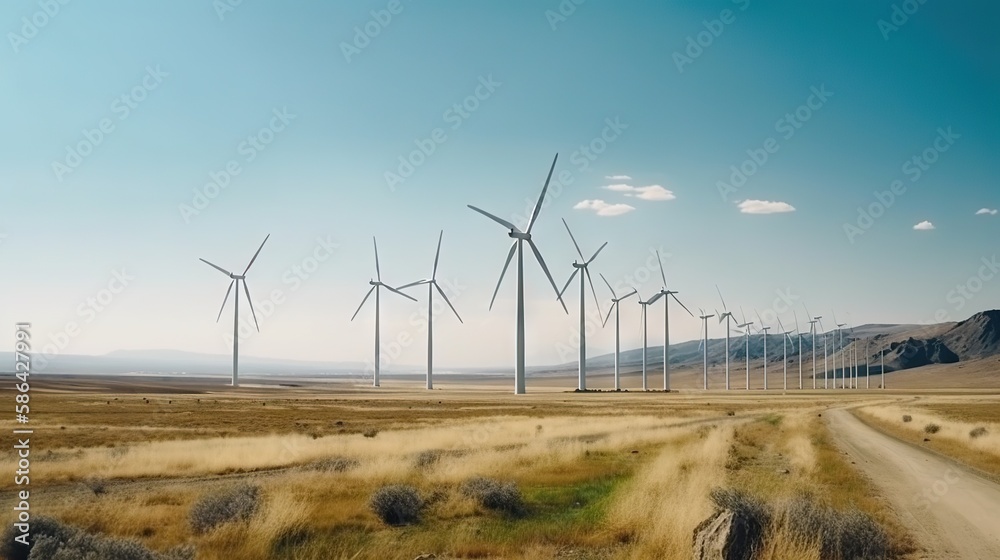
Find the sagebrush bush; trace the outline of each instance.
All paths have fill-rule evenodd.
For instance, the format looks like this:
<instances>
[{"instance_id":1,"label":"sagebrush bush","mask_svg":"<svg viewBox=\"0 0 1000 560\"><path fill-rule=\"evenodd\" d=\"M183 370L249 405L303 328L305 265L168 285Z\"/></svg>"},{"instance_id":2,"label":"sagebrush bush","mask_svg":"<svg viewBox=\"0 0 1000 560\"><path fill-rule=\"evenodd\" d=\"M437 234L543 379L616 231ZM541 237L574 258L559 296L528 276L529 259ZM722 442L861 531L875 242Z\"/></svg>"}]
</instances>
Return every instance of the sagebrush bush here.
<instances>
[{"instance_id":1,"label":"sagebrush bush","mask_svg":"<svg viewBox=\"0 0 1000 560\"><path fill-rule=\"evenodd\" d=\"M904 415L902 416L902 420L904 423L908 423L912 421L912 416L910 415Z\"/></svg>"},{"instance_id":2,"label":"sagebrush bush","mask_svg":"<svg viewBox=\"0 0 1000 560\"><path fill-rule=\"evenodd\" d=\"M377 436L380 430L373 428L369 429L367 429L361 433L366 438L373 438Z\"/></svg>"},{"instance_id":3,"label":"sagebrush bush","mask_svg":"<svg viewBox=\"0 0 1000 560\"><path fill-rule=\"evenodd\" d=\"M189 546L176 548L164 553L152 551L137 541L90 534L80 529L67 525L51 518L41 517L32 521L30 546L26 547L13 541L14 535L11 528L5 533L3 544L0 549L4 557L10 560L193 560L195 556L195 549Z\"/></svg>"},{"instance_id":4,"label":"sagebrush bush","mask_svg":"<svg viewBox=\"0 0 1000 560\"><path fill-rule=\"evenodd\" d=\"M460 488L462 494L475 500L483 508L511 515L522 515L525 511L523 497L515 482L506 482L480 477L475 477L464 482Z\"/></svg>"},{"instance_id":5,"label":"sagebrush bush","mask_svg":"<svg viewBox=\"0 0 1000 560\"><path fill-rule=\"evenodd\" d=\"M444 452L440 450L426 450L421 452L417 455L416 462L416 467L423 469L429 468L438 463Z\"/></svg>"},{"instance_id":6,"label":"sagebrush bush","mask_svg":"<svg viewBox=\"0 0 1000 560\"><path fill-rule=\"evenodd\" d=\"M405 485L388 485L379 489L370 497L369 504L370 509L386 524L395 526L415 523L419 521L421 511L424 506L424 502L415 488Z\"/></svg>"},{"instance_id":7,"label":"sagebrush bush","mask_svg":"<svg viewBox=\"0 0 1000 560\"><path fill-rule=\"evenodd\" d=\"M969 436L973 439L984 436L988 433L987 429L984 427L977 427L970 431Z\"/></svg>"},{"instance_id":8,"label":"sagebrush bush","mask_svg":"<svg viewBox=\"0 0 1000 560\"><path fill-rule=\"evenodd\" d=\"M889 536L875 520L866 514L854 508L844 511L839 511L819 503L808 497L798 497L789 502L785 507L783 513L786 525L791 532L804 540L817 540L821 549L821 557L825 560L848 560L863 559L878 560L894 558L896 556Z\"/></svg>"},{"instance_id":9,"label":"sagebrush bush","mask_svg":"<svg viewBox=\"0 0 1000 560\"><path fill-rule=\"evenodd\" d=\"M205 533L222 524L232 522L249 520L260 508L262 499L260 488L254 485L244 483L222 492L206 496L200 500L192 507L189 518L190 523L195 533Z\"/></svg>"},{"instance_id":10,"label":"sagebrush bush","mask_svg":"<svg viewBox=\"0 0 1000 560\"><path fill-rule=\"evenodd\" d=\"M931 424L927 424L924 428L924 431L929 434L934 434L938 433L941 428L939 425L933 423L929 423Z\"/></svg>"}]
</instances>

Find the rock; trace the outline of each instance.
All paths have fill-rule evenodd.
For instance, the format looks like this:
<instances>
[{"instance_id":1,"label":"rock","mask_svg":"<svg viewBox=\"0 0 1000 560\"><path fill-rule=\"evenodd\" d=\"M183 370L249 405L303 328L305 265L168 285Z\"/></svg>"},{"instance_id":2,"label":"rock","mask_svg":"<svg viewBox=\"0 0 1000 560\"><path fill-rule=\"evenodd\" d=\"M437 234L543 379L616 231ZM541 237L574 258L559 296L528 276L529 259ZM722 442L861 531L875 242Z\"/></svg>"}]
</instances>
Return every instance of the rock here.
<instances>
[{"instance_id":1,"label":"rock","mask_svg":"<svg viewBox=\"0 0 1000 560\"><path fill-rule=\"evenodd\" d=\"M788 469L778 469L777 472L777 474L786 475L790 474L790 470Z\"/></svg>"},{"instance_id":2,"label":"rock","mask_svg":"<svg viewBox=\"0 0 1000 560\"><path fill-rule=\"evenodd\" d=\"M435 554L429 553L425 554L421 554L414 558L414 560L433 560L437 558Z\"/></svg>"},{"instance_id":3,"label":"rock","mask_svg":"<svg viewBox=\"0 0 1000 560\"><path fill-rule=\"evenodd\" d=\"M694 560L751 560L763 536L763 527L753 521L739 516L731 510L718 512L700 524L694 531L694 541L693 556Z\"/></svg>"}]
</instances>

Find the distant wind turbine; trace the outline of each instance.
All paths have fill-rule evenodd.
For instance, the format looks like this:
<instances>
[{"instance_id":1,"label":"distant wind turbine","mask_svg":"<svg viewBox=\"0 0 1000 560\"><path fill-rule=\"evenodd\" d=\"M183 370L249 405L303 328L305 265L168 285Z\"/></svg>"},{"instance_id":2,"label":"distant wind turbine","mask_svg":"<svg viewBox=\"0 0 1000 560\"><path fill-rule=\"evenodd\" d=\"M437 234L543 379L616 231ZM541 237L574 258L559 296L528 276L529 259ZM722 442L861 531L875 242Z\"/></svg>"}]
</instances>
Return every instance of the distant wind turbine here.
<instances>
[{"instance_id":1,"label":"distant wind turbine","mask_svg":"<svg viewBox=\"0 0 1000 560\"><path fill-rule=\"evenodd\" d=\"M841 358L841 371L842 383L841 381L842 388L847 389L847 384L846 369L845 356L843 342L843 328L847 323L839 323L836 318L835 311L833 315L837 330L835 336L835 341L837 341L837 337L839 337L839 347ZM836 357L837 353L835 351L834 356L834 370L836 371L837 368L836 363ZM835 384L836 386L836 378L834 378Z\"/></svg>"},{"instance_id":2,"label":"distant wind turbine","mask_svg":"<svg viewBox=\"0 0 1000 560\"><path fill-rule=\"evenodd\" d=\"M532 239L531 231L539 215L558 157L556 153L540 195L533 210L525 231L522 231L512 223L471 205L468 207L509 229L508 236L513 240L490 304L491 309L507 269L513 257L517 254L516 326L515 345L515 394L522 394L526 393L525 380L525 344L523 250L525 241L527 243L554 290L560 303L567 314L568 312L557 287L537 247Z\"/></svg>"},{"instance_id":3,"label":"distant wind turbine","mask_svg":"<svg viewBox=\"0 0 1000 560\"><path fill-rule=\"evenodd\" d=\"M719 323L726 322L726 340L725 344L726 358L726 391L730 390L730 331L732 327L731 323L738 323L732 312L729 311L727 307L718 285L716 285L718 293L722 302L723 313L716 312L719 318Z\"/></svg>"},{"instance_id":4,"label":"distant wind turbine","mask_svg":"<svg viewBox=\"0 0 1000 560\"><path fill-rule=\"evenodd\" d=\"M797 320L797 312L793 311L793 315L795 319L796 327L796 332L798 340L798 358L799 380L799 389L802 390L803 388L802 354L802 337L803 335Z\"/></svg>"},{"instance_id":5,"label":"distant wind turbine","mask_svg":"<svg viewBox=\"0 0 1000 560\"><path fill-rule=\"evenodd\" d=\"M703 358L704 362L704 390L708 390L708 350L707 346L708 342L708 319L713 317L716 315L706 315L704 310L700 310L701 313L700 318L703 322L704 330L704 338L702 343L704 352Z\"/></svg>"},{"instance_id":6,"label":"distant wind turbine","mask_svg":"<svg viewBox=\"0 0 1000 560\"><path fill-rule=\"evenodd\" d=\"M815 351L816 347L815 343L816 329L816 324L820 318L813 318L809 320L810 328L810 334L812 350L812 369L813 389L817 389L816 362L816 356ZM811 317L806 307L807 318Z\"/></svg>"},{"instance_id":7,"label":"distant wind turbine","mask_svg":"<svg viewBox=\"0 0 1000 560\"><path fill-rule=\"evenodd\" d=\"M742 307L740 308L744 323L736 326L739 328L745 328L746 346L746 390L750 390L750 355L749 351L751 328L754 323L746 321L745 313L744 313Z\"/></svg>"},{"instance_id":8,"label":"distant wind turbine","mask_svg":"<svg viewBox=\"0 0 1000 560\"><path fill-rule=\"evenodd\" d=\"M664 297L664 342L663 347L664 381L664 391L670 391L669 349L670 344L669 329L669 301L671 297L687 312L693 317L691 311L675 296L680 292L668 290L664 270L658 249L656 253L663 282L663 286L660 291L650 302L655 302L659 297Z\"/></svg>"},{"instance_id":9,"label":"distant wind turbine","mask_svg":"<svg viewBox=\"0 0 1000 560\"><path fill-rule=\"evenodd\" d=\"M231 281L225 296L217 318L218 323L230 293L235 285L236 291L234 298L234 329L233 352L233 371L231 383L233 387L239 387L238 368L239 318L239 298L240 284L241 282L255 322L255 326L259 333L259 327L246 281L246 274L256 259L264 245L269 238L268 234L252 258L242 274L237 275L218 266L202 258L200 260L230 277Z\"/></svg>"},{"instance_id":10,"label":"distant wind turbine","mask_svg":"<svg viewBox=\"0 0 1000 560\"><path fill-rule=\"evenodd\" d=\"M578 389L584 392L587 388L586 379L586 326L585 279L590 285L595 303L598 308L598 316L603 316L589 271L589 266L606 246L607 242L601 245L589 260L585 258L566 221L562 219L563 223L580 257L580 262L574 260L573 264L574 270L559 294L560 299L576 275L580 273L579 352L578 383Z\"/></svg>"},{"instance_id":11,"label":"distant wind turbine","mask_svg":"<svg viewBox=\"0 0 1000 560\"><path fill-rule=\"evenodd\" d=\"M763 350L764 354L763 361L764 383L764 390L768 390L767 369L768 356L767 351L767 339L768 331L772 328L769 326L765 326L763 321L756 309L755 308L755 313L758 317L761 326L758 332L762 332L764 343Z\"/></svg>"},{"instance_id":12,"label":"distant wind turbine","mask_svg":"<svg viewBox=\"0 0 1000 560\"><path fill-rule=\"evenodd\" d=\"M634 289L623 297L619 298L604 276L600 275L603 280L612 294L612 304L608 314L604 321L605 326L610 317L611 310L614 310L616 319L615 328L615 356L614 361L615 365L614 374L614 386L616 391L621 391L620 378L620 302L638 293Z\"/></svg>"},{"instance_id":13,"label":"distant wind turbine","mask_svg":"<svg viewBox=\"0 0 1000 560\"><path fill-rule=\"evenodd\" d=\"M654 303L658 299L660 294L658 294L648 301L642 301L642 297L640 294L638 303L641 305L641 315L642 351L642 381L643 391L648 391L647 364L647 352L648 342L647 319L647 308Z\"/></svg>"},{"instance_id":14,"label":"distant wind turbine","mask_svg":"<svg viewBox=\"0 0 1000 560\"><path fill-rule=\"evenodd\" d=\"M435 288L451 309L460 322L464 323L445 293L435 279L438 266L443 235L443 229L439 236L432 272L432 276L428 279L424 279L399 287L399 291L413 286L425 284L428 286L427 355L426 389L430 390L433 389L433 321L434 311L433 304L434 292Z\"/></svg>"},{"instance_id":15,"label":"distant wind turbine","mask_svg":"<svg viewBox=\"0 0 1000 560\"><path fill-rule=\"evenodd\" d=\"M791 340L790 335L792 331L785 331L779 317L778 322L782 333L783 347L783 389L787 392L787 342Z\"/></svg>"},{"instance_id":16,"label":"distant wind turbine","mask_svg":"<svg viewBox=\"0 0 1000 560\"><path fill-rule=\"evenodd\" d=\"M384 287L390 291L415 302L418 300L386 284L381 281L379 260L377 249L377 242L373 236L373 241L376 269L376 280L368 280L371 287L364 297L361 303L352 317L350 321L354 320L366 302L373 292L375 293L375 319L374 342L374 364L373 387L380 387L380 289Z\"/></svg>"}]
</instances>

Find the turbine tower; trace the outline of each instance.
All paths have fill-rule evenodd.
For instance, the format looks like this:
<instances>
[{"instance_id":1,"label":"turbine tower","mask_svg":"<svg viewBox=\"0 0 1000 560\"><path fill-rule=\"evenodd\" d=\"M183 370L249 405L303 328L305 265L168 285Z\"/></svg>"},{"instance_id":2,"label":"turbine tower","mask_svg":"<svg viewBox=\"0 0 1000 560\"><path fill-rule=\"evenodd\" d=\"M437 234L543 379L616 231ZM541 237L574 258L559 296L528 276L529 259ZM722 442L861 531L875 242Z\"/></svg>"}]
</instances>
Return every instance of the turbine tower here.
<instances>
[{"instance_id":1,"label":"turbine tower","mask_svg":"<svg viewBox=\"0 0 1000 560\"><path fill-rule=\"evenodd\" d=\"M648 301L643 301L640 294L638 303L641 305L641 318L642 326L641 330L642 336L642 381L643 391L648 391L647 376L647 348L648 344L647 325L647 308L655 302L659 295L659 293Z\"/></svg>"},{"instance_id":2,"label":"turbine tower","mask_svg":"<svg viewBox=\"0 0 1000 560\"><path fill-rule=\"evenodd\" d=\"M254 319L255 326L259 333L259 327L246 281L246 274L256 259L264 245L269 238L269 233L249 262L243 273L238 275L224 269L202 258L198 259L232 278L217 318L217 323L221 319L221 315L228 300L229 295L235 284L236 292L234 299L233 370L231 384L234 388L239 386L238 365L239 321L239 292L241 283Z\"/></svg>"},{"instance_id":3,"label":"turbine tower","mask_svg":"<svg viewBox=\"0 0 1000 560\"><path fill-rule=\"evenodd\" d=\"M433 323L434 311L433 304L434 292L435 288L451 309L460 322L464 323L445 293L435 279L438 266L443 235L443 229L440 233L432 271L432 276L428 279L423 279L400 287L399 291L413 286L425 284L428 286L428 307L427 330L427 358L426 389L430 390L433 389Z\"/></svg>"},{"instance_id":4,"label":"turbine tower","mask_svg":"<svg viewBox=\"0 0 1000 560\"><path fill-rule=\"evenodd\" d=\"M764 383L764 390L768 390L767 369L767 363L768 359L767 348L767 339L768 331L772 328L769 326L765 326L763 321L756 309L755 308L755 313L758 317L761 326L758 332L763 332L763 336L764 344L763 349L764 355L763 359Z\"/></svg>"},{"instance_id":5,"label":"turbine tower","mask_svg":"<svg viewBox=\"0 0 1000 560\"><path fill-rule=\"evenodd\" d=\"M790 335L792 331L785 331L779 317L778 322L782 333L783 347L783 390L787 391L787 342L791 340Z\"/></svg>"},{"instance_id":6,"label":"turbine tower","mask_svg":"<svg viewBox=\"0 0 1000 560\"><path fill-rule=\"evenodd\" d=\"M847 389L846 367L843 343L843 328L847 323L839 323L836 318L835 311L833 315L837 330L835 336L835 343L839 336L839 345L841 360L842 388ZM836 353L835 351L834 356L834 369L836 372ZM836 386L836 380L834 377L835 384Z\"/></svg>"},{"instance_id":7,"label":"turbine tower","mask_svg":"<svg viewBox=\"0 0 1000 560\"><path fill-rule=\"evenodd\" d=\"M869 350L870 338L866 338L865 354L866 362L866 390L870 389L870 361L869 359L870 355Z\"/></svg>"},{"instance_id":8,"label":"turbine tower","mask_svg":"<svg viewBox=\"0 0 1000 560\"><path fill-rule=\"evenodd\" d=\"M559 294L560 299L576 275L580 273L579 357L578 378L578 390L583 391L587 390L586 379L586 328L585 279L590 285L599 316L603 316L589 271L589 266L603 249L607 246L607 242L601 245L589 260L585 258L568 225L563 218L563 223L580 257L580 262L574 260L573 264L574 270Z\"/></svg>"},{"instance_id":9,"label":"turbine tower","mask_svg":"<svg viewBox=\"0 0 1000 560\"><path fill-rule=\"evenodd\" d=\"M818 322L818 318L814 318L809 321L810 327L810 334L812 350L812 369L813 389L817 389L816 366L815 341L816 331L816 323ZM806 307L807 318L811 317Z\"/></svg>"},{"instance_id":10,"label":"turbine tower","mask_svg":"<svg viewBox=\"0 0 1000 560\"><path fill-rule=\"evenodd\" d=\"M615 365L614 374L614 385L615 391L621 391L620 377L620 302L638 293L635 289L623 297L618 298L614 290L603 275L599 275L607 286L612 295L612 304L608 314L604 321L605 326L610 317L611 310L614 310L616 319L615 328L615 356L614 361Z\"/></svg>"},{"instance_id":11,"label":"turbine tower","mask_svg":"<svg viewBox=\"0 0 1000 560\"><path fill-rule=\"evenodd\" d=\"M663 347L664 381L664 391L670 391L669 352L670 339L669 334L669 301L671 297L687 312L693 317L691 311L675 296L680 292L668 290L664 270L658 249L656 253L663 282L663 286L660 291L650 302L656 301L659 297L664 297L664 343Z\"/></svg>"},{"instance_id":12,"label":"turbine tower","mask_svg":"<svg viewBox=\"0 0 1000 560\"><path fill-rule=\"evenodd\" d=\"M746 346L746 390L750 390L750 362L749 347L751 331L750 330L754 323L752 322L747 322L742 307L741 308L741 315L743 318L744 323L736 326L739 328L745 328Z\"/></svg>"},{"instance_id":13,"label":"turbine tower","mask_svg":"<svg viewBox=\"0 0 1000 560\"><path fill-rule=\"evenodd\" d=\"M716 315L706 315L704 310L700 310L701 313L700 318L703 322L704 330L704 338L702 342L704 353L704 376L703 374L704 382L704 390L708 390L708 351L707 347L708 339L708 319L713 317Z\"/></svg>"},{"instance_id":14,"label":"turbine tower","mask_svg":"<svg viewBox=\"0 0 1000 560\"><path fill-rule=\"evenodd\" d=\"M373 241L376 269L376 280L368 280L371 287L364 297L361 303L352 317L350 321L354 320L366 302L373 292L375 293L375 319L374 342L374 364L373 387L380 387L380 289L384 287L394 293L416 302L416 299L386 284L381 281L379 260L378 256L376 239L373 236Z\"/></svg>"},{"instance_id":15,"label":"turbine tower","mask_svg":"<svg viewBox=\"0 0 1000 560\"><path fill-rule=\"evenodd\" d=\"M514 240L511 245L490 304L491 309L505 274L515 253L517 254L516 322L515 345L515 394L522 394L526 393L525 380L525 332L524 309L524 276L523 249L526 242L550 283L567 315L568 311L559 293L558 289L537 247L532 239L531 231L538 217L558 158L556 154L540 195L524 232L513 224L474 206L468 205L472 209L509 229L508 236Z\"/></svg>"},{"instance_id":16,"label":"turbine tower","mask_svg":"<svg viewBox=\"0 0 1000 560\"><path fill-rule=\"evenodd\" d=\"M793 315L795 319L796 327L796 332L798 340L798 358L799 380L799 390L803 390L803 382L802 359L802 333L799 324L797 320L797 312L793 311Z\"/></svg>"},{"instance_id":17,"label":"turbine tower","mask_svg":"<svg viewBox=\"0 0 1000 560\"><path fill-rule=\"evenodd\" d=\"M726 356L726 391L730 390L730 330L732 327L732 323L738 323L732 312L728 311L727 307L718 285L716 285L723 308L723 313L716 312L719 318L720 324L724 321L727 323L726 328L726 340L725 344Z\"/></svg>"}]
</instances>

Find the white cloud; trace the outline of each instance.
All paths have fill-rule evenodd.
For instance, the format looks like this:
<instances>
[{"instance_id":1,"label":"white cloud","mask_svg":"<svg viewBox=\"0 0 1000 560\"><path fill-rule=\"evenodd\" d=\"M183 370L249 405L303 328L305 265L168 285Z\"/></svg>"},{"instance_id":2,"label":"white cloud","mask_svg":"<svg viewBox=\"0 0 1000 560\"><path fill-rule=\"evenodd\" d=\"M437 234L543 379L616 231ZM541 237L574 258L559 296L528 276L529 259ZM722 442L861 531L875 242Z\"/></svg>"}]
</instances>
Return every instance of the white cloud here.
<instances>
[{"instance_id":1,"label":"white cloud","mask_svg":"<svg viewBox=\"0 0 1000 560\"><path fill-rule=\"evenodd\" d=\"M658 185L652 185L641 187L636 187L626 184L613 184L604 187L605 189L623 193L627 196L652 201L667 201L677 199L673 192Z\"/></svg>"},{"instance_id":2,"label":"white cloud","mask_svg":"<svg viewBox=\"0 0 1000 560\"><path fill-rule=\"evenodd\" d=\"M630 176L626 175L614 175L610 176L606 176L605 179L616 181L630 180L632 179Z\"/></svg>"},{"instance_id":3,"label":"white cloud","mask_svg":"<svg viewBox=\"0 0 1000 560\"><path fill-rule=\"evenodd\" d=\"M913 230L924 231L932 230L936 229L932 222L925 220L913 226Z\"/></svg>"},{"instance_id":4,"label":"white cloud","mask_svg":"<svg viewBox=\"0 0 1000 560\"><path fill-rule=\"evenodd\" d=\"M594 210L598 216L620 216L636 209L628 204L609 204L602 200L596 199L594 200L584 200L576 204L573 208L577 210Z\"/></svg>"},{"instance_id":5,"label":"white cloud","mask_svg":"<svg viewBox=\"0 0 1000 560\"><path fill-rule=\"evenodd\" d=\"M996 215L998 214L998 210L996 209L982 208L976 212L976 215Z\"/></svg>"},{"instance_id":6,"label":"white cloud","mask_svg":"<svg viewBox=\"0 0 1000 560\"><path fill-rule=\"evenodd\" d=\"M797 210L791 205L787 203L778 201L750 200L744 200L738 204L741 213L750 214L769 214L793 212Z\"/></svg>"}]
</instances>

